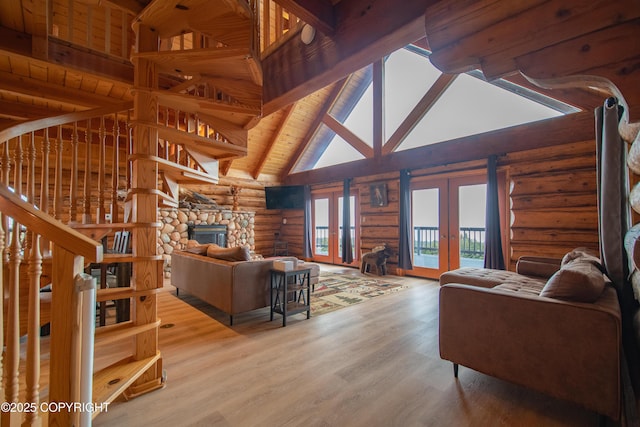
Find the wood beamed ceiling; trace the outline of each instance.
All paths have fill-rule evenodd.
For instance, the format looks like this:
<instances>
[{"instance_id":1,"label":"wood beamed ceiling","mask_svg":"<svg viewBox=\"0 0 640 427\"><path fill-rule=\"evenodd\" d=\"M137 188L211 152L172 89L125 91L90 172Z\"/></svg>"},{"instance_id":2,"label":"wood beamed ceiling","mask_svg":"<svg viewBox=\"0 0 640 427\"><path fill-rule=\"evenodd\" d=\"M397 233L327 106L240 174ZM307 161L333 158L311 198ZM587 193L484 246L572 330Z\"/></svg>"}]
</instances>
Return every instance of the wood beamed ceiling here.
<instances>
[{"instance_id":1,"label":"wood beamed ceiling","mask_svg":"<svg viewBox=\"0 0 640 427\"><path fill-rule=\"evenodd\" d=\"M328 144L327 138L313 138L320 126L338 134L366 158L351 165L363 173L381 171L405 161L411 164L416 155L428 161L453 161L444 145L420 149L412 155L393 152L455 78L455 74L479 68L487 79L501 78L588 111L601 103L607 89L583 86L542 89L521 76L548 81L583 75L596 75L612 81L622 92L629 106L629 119L636 122L640 109L640 88L637 84L640 60L640 4L631 0L583 2L529 0L515 4L485 0L471 3L467 1L406 0L400 8L394 0L275 0L279 5L318 30L313 41L306 46L298 37L289 37L261 57L261 83L249 74L238 80L190 68L190 80L171 72L173 68L164 65L158 89L176 93L203 84L227 89L225 94L256 108L256 96L262 96L262 116L250 122L241 121L248 130L247 155L221 162L221 174L277 182L317 182L335 179L350 168L339 166L323 171L303 172L313 166ZM0 4L0 130L18 122L132 101L133 65L127 55L107 54L47 35L41 24L46 14L46 0L22 1ZM374 81L374 124L383 120L383 89L376 82L384 71L379 59L410 43L432 52L430 61L446 74L425 94L394 134L385 137L376 127L372 148L341 124L337 106L342 92L359 93L355 78L364 73ZM138 16L145 18L150 2L146 0L75 0L69 3L79 7L110 8L112 18L104 22L122 27L122 41L111 41L126 50L133 44L133 32L127 30ZM582 125L584 119L562 118L567 124ZM464 139L488 145L488 136ZM229 123L240 113L233 111L224 120ZM469 152L484 155L486 149L476 149ZM240 36L230 28L230 40ZM493 144L493 151L510 149ZM172 32L174 27L162 27L163 32ZM241 61L240 55L228 60Z\"/></svg>"}]
</instances>

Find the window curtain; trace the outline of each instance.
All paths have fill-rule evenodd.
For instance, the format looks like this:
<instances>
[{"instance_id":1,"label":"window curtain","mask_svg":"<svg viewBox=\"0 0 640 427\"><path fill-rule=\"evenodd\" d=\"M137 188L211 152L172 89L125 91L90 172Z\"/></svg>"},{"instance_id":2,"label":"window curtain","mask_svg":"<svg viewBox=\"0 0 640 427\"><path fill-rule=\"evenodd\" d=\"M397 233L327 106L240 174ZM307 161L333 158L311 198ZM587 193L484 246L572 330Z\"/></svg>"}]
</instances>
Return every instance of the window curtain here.
<instances>
[{"instance_id":1,"label":"window curtain","mask_svg":"<svg viewBox=\"0 0 640 427\"><path fill-rule=\"evenodd\" d=\"M618 132L618 123L622 113L622 108L615 98L608 98L603 105L595 110L596 128L597 183L600 253L603 264L608 275L617 289L621 291L627 275L627 266L624 248L624 236L629 228L629 209L627 204L628 182L626 171L626 153L625 146Z\"/></svg>"},{"instance_id":2,"label":"window curtain","mask_svg":"<svg viewBox=\"0 0 640 427\"><path fill-rule=\"evenodd\" d=\"M486 221L485 253L484 256L484 267L487 268L504 270L505 268L501 237L498 190L497 173L497 156L493 155L488 158L487 169Z\"/></svg>"},{"instance_id":3,"label":"window curtain","mask_svg":"<svg viewBox=\"0 0 640 427\"><path fill-rule=\"evenodd\" d=\"M350 213L350 187L351 179L345 179L343 186L343 207L342 236L341 241L342 251L341 255L343 263L349 264L353 262L351 234Z\"/></svg>"},{"instance_id":4,"label":"window curtain","mask_svg":"<svg viewBox=\"0 0 640 427\"><path fill-rule=\"evenodd\" d=\"M410 177L410 171L406 169L400 171L400 229L399 250L398 267L402 269L408 270L412 269L412 251L411 247L412 241L411 216L412 207L411 202Z\"/></svg>"},{"instance_id":5,"label":"window curtain","mask_svg":"<svg viewBox=\"0 0 640 427\"><path fill-rule=\"evenodd\" d=\"M312 241L313 237L312 228L312 209L311 190L309 185L304 185L304 217L303 224L304 228L303 237L303 257L308 258L312 258L313 254L312 247Z\"/></svg>"}]
</instances>

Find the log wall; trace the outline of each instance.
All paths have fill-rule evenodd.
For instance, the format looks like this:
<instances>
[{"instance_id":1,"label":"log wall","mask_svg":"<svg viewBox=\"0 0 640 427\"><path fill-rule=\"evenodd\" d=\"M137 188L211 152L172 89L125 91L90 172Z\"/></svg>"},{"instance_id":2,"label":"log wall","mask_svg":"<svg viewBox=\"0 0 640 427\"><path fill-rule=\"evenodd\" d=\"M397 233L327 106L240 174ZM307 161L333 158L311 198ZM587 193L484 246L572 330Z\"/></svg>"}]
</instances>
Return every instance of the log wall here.
<instances>
[{"instance_id":1,"label":"log wall","mask_svg":"<svg viewBox=\"0 0 640 427\"><path fill-rule=\"evenodd\" d=\"M505 249L510 269L515 269L515 263L520 255L561 257L567 252L577 247L586 247L598 251L598 240L595 153L595 141L590 140L503 155L499 159L499 169L505 172L507 178L505 211L510 212L510 227ZM361 253L366 252L381 243L387 243L397 255L399 236L399 173L395 172L356 178L352 182L351 191L359 193L360 209ZM280 226L283 239L289 241L290 254L301 257L302 253L303 214L300 210L286 212L287 224ZM482 160L414 170L411 176L432 176L446 174L449 178L468 173L474 169L484 172L486 162ZM384 207L370 207L370 189L371 183L386 183L388 190L388 205ZM312 186L312 191L333 189L341 192L342 181L327 184ZM395 272L397 256L388 260L391 272Z\"/></svg>"}]
</instances>

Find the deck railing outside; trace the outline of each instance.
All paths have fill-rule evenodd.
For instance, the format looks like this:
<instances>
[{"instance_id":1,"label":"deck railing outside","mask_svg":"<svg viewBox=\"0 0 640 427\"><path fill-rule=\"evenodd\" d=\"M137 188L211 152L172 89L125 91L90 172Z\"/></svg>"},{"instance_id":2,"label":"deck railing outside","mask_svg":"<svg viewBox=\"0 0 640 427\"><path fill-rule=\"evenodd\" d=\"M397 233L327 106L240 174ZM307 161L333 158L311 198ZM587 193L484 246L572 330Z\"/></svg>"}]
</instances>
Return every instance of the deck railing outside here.
<instances>
[{"instance_id":1,"label":"deck railing outside","mask_svg":"<svg viewBox=\"0 0 640 427\"><path fill-rule=\"evenodd\" d=\"M481 227L460 227L460 256L464 258L480 259L484 257L485 234L485 228ZM419 226L414 228L414 255L434 255L438 254L439 242L439 227L434 227Z\"/></svg>"}]
</instances>

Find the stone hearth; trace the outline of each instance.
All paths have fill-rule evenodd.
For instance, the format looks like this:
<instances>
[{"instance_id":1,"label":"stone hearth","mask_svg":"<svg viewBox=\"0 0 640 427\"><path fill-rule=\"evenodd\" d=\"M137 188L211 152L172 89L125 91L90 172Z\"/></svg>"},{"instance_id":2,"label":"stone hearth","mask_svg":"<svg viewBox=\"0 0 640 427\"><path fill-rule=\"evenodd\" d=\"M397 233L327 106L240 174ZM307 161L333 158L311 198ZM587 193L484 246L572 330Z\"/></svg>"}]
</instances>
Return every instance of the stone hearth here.
<instances>
[{"instance_id":1,"label":"stone hearth","mask_svg":"<svg viewBox=\"0 0 640 427\"><path fill-rule=\"evenodd\" d=\"M252 252L255 248L255 233L254 228L255 212L237 211L218 209L161 208L159 212L159 219L162 225L157 234L158 253L163 255L166 265L170 267L170 256L173 251L185 249L188 238L188 229L190 225L196 225L205 224L209 225L216 224L227 226L226 247L248 246Z\"/></svg>"}]
</instances>

